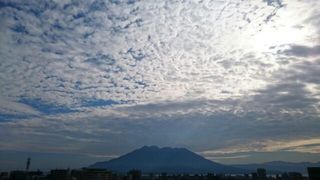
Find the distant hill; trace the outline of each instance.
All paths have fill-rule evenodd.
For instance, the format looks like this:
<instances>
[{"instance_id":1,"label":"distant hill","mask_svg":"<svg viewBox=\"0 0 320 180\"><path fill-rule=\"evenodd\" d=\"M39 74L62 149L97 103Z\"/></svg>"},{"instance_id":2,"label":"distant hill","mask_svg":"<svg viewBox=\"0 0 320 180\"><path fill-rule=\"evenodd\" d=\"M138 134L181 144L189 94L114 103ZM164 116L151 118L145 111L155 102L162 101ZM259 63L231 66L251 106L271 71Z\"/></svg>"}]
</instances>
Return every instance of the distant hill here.
<instances>
[{"instance_id":1,"label":"distant hill","mask_svg":"<svg viewBox=\"0 0 320 180\"><path fill-rule=\"evenodd\" d=\"M231 166L236 167L251 170L253 171L257 169L258 168L264 168L268 171L272 173L273 172L299 172L303 174L307 174L307 167L320 167L320 162L316 163L312 163L306 162L297 163L278 161L271 161L273 162L269 162L258 164L233 165Z\"/></svg>"},{"instance_id":2,"label":"distant hill","mask_svg":"<svg viewBox=\"0 0 320 180\"><path fill-rule=\"evenodd\" d=\"M172 173L206 173L210 172L219 173L244 173L246 170L241 169L216 163L206 159L199 155L188 150L184 148L171 148L167 147L163 148L160 148L156 146L146 146L133 151L120 157L113 159L109 161L102 162L98 162L88 167L91 168L104 168L120 172L126 172L132 169L138 169L145 173L150 172L159 173L163 172Z\"/></svg>"}]
</instances>

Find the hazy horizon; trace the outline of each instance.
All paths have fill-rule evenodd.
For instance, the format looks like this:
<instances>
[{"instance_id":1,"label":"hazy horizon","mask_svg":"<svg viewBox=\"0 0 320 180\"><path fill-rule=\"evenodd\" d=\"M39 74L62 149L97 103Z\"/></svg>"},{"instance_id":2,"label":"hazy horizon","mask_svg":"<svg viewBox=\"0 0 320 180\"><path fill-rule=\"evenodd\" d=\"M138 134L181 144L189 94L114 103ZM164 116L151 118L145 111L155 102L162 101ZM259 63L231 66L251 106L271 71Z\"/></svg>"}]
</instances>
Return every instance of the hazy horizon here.
<instances>
[{"instance_id":1,"label":"hazy horizon","mask_svg":"<svg viewBox=\"0 0 320 180\"><path fill-rule=\"evenodd\" d=\"M128 154L141 149L144 147L155 147L159 149L169 148L170 149L187 149L182 147L171 147L167 146L161 147L154 145L148 145L150 146L145 145L145 146L134 149L131 150L122 154L111 157L105 157L101 156L93 157L89 155L77 154L69 153L71 154L50 153L28 152L18 152L10 151L11 155L8 157L16 157L9 160L19 162L11 167L9 162L9 166L3 167L0 170L4 171L21 170L25 170L25 166L28 158L30 158L31 162L30 170L36 170L49 171L53 169L76 169L85 168L90 166L97 162L104 162L121 157ZM238 161L237 163L227 162L222 163L215 159L216 160L207 159L217 163L227 165L245 165L258 164L278 162L295 163L320 163L320 161L313 160L307 161L286 161L282 160L274 161L269 161L265 159L265 161L257 160L253 160L250 162L244 162ZM196 152L192 152L201 156L201 154ZM257 156L261 159L261 154ZM2 155L6 155L7 152L3 153ZM58 165L54 163L55 161ZM2 160L6 158L2 158Z\"/></svg>"},{"instance_id":2,"label":"hazy horizon","mask_svg":"<svg viewBox=\"0 0 320 180\"><path fill-rule=\"evenodd\" d=\"M320 1L314 0L163 0L53 0L49 1L35 0L0 0L0 169L25 167L26 157L31 157L34 167L50 168L60 166L73 168L116 157L146 145L151 145L186 148L208 159L224 164L243 164L276 161L299 162L320 162Z\"/></svg>"}]
</instances>

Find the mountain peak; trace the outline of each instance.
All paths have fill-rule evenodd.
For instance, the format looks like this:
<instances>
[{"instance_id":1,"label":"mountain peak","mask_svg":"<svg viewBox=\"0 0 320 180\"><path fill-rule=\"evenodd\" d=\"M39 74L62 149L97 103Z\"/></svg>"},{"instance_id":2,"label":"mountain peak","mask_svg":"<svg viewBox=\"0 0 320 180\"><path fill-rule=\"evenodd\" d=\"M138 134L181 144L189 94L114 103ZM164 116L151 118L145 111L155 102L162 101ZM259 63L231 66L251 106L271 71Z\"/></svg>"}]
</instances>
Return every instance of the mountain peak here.
<instances>
[{"instance_id":1,"label":"mountain peak","mask_svg":"<svg viewBox=\"0 0 320 180\"><path fill-rule=\"evenodd\" d=\"M151 145L153 146L144 146L140 148L141 149L159 149L159 147L155 145ZM139 150L139 149L138 149L138 150Z\"/></svg>"},{"instance_id":2,"label":"mountain peak","mask_svg":"<svg viewBox=\"0 0 320 180\"><path fill-rule=\"evenodd\" d=\"M140 150L145 151L187 151L192 152L190 151L189 150L185 148L175 147L159 147L155 145L151 145L153 146L144 146L140 148L135 150L136 151L142 151Z\"/></svg>"}]
</instances>

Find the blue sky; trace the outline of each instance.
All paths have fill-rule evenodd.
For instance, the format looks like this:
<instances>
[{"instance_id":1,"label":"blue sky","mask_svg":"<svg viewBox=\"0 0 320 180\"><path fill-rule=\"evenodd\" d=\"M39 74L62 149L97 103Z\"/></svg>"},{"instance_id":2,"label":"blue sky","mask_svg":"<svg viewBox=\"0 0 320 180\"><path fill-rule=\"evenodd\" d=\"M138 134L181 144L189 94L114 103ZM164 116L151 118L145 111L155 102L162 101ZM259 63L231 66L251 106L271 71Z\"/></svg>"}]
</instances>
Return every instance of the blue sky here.
<instances>
[{"instance_id":1,"label":"blue sky","mask_svg":"<svg viewBox=\"0 0 320 180\"><path fill-rule=\"evenodd\" d=\"M278 160L298 162L303 161L320 161L320 28L319 0L302 1L294 0L220 0L163 0L159 1L139 0L60 0L43 1L1 0L0 6L0 103L0 170L9 167L18 169L28 156L36 158L32 168L49 168L62 166L59 160L63 161L64 167L82 167L94 162L112 158L145 145L185 147L214 161L230 164L273 161ZM50 166L38 157L44 157Z\"/></svg>"}]
</instances>

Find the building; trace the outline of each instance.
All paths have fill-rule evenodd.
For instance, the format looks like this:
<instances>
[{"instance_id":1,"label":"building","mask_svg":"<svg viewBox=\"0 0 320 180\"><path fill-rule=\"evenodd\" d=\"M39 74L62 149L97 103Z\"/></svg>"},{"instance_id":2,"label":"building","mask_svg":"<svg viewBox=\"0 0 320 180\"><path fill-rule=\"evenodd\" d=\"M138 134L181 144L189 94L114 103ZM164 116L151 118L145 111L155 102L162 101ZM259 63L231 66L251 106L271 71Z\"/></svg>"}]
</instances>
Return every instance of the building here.
<instances>
[{"instance_id":1,"label":"building","mask_svg":"<svg viewBox=\"0 0 320 180\"><path fill-rule=\"evenodd\" d=\"M213 173L208 173L207 176L207 180L218 180L219 179L218 176L217 176Z\"/></svg>"},{"instance_id":2,"label":"building","mask_svg":"<svg viewBox=\"0 0 320 180\"><path fill-rule=\"evenodd\" d=\"M308 170L309 180L320 180L320 167L309 167L307 168Z\"/></svg>"},{"instance_id":3,"label":"building","mask_svg":"<svg viewBox=\"0 0 320 180\"><path fill-rule=\"evenodd\" d=\"M36 171L28 171L29 180L40 180L47 179L45 175L44 175L42 171L38 170Z\"/></svg>"},{"instance_id":4,"label":"building","mask_svg":"<svg viewBox=\"0 0 320 180\"><path fill-rule=\"evenodd\" d=\"M290 180L303 180L303 177L301 173L297 172L289 172L288 175Z\"/></svg>"},{"instance_id":5,"label":"building","mask_svg":"<svg viewBox=\"0 0 320 180\"><path fill-rule=\"evenodd\" d=\"M115 180L116 178L116 174L115 176L112 172L105 169L99 169L83 168L83 169L77 172L75 171L72 172L72 177L76 177L77 180Z\"/></svg>"},{"instance_id":6,"label":"building","mask_svg":"<svg viewBox=\"0 0 320 180\"><path fill-rule=\"evenodd\" d=\"M257 171L258 180L266 180L267 179L266 174L266 169L262 168L258 168Z\"/></svg>"},{"instance_id":7,"label":"building","mask_svg":"<svg viewBox=\"0 0 320 180\"><path fill-rule=\"evenodd\" d=\"M56 170L51 170L49 175L48 176L48 180L71 180L70 172L69 169L54 169Z\"/></svg>"},{"instance_id":8,"label":"building","mask_svg":"<svg viewBox=\"0 0 320 180\"><path fill-rule=\"evenodd\" d=\"M0 180L8 180L9 178L9 173L7 172L1 172L0 175Z\"/></svg>"},{"instance_id":9,"label":"building","mask_svg":"<svg viewBox=\"0 0 320 180\"><path fill-rule=\"evenodd\" d=\"M258 180L258 176L257 173L251 173L251 179L254 180Z\"/></svg>"},{"instance_id":10,"label":"building","mask_svg":"<svg viewBox=\"0 0 320 180\"><path fill-rule=\"evenodd\" d=\"M129 171L127 175L128 175L128 180L141 180L141 171L137 170L133 170Z\"/></svg>"},{"instance_id":11,"label":"building","mask_svg":"<svg viewBox=\"0 0 320 180\"><path fill-rule=\"evenodd\" d=\"M11 170L9 179L12 180L28 180L28 173L25 171L12 171Z\"/></svg>"}]
</instances>

